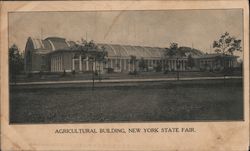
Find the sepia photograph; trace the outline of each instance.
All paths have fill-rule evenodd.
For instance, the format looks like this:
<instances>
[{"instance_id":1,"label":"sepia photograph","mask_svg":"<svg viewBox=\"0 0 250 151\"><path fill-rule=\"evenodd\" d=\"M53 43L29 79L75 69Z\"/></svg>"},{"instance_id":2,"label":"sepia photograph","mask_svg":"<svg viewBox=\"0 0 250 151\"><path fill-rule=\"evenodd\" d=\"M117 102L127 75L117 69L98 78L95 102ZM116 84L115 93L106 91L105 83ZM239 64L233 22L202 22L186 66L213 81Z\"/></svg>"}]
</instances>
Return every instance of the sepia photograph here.
<instances>
[{"instance_id":1,"label":"sepia photograph","mask_svg":"<svg viewBox=\"0 0 250 151\"><path fill-rule=\"evenodd\" d=\"M186 9L181 10L137 10L83 11L50 11L8 12L9 82L9 124L38 124L61 123L119 123L154 122L239 121L244 120L243 86L244 38L243 25L243 9Z\"/></svg>"},{"instance_id":2,"label":"sepia photograph","mask_svg":"<svg viewBox=\"0 0 250 151\"><path fill-rule=\"evenodd\" d=\"M6 1L0 2L0 81L1 85L0 94L1 99L0 150L12 151L25 150L29 151L78 150L92 151L105 150L128 151L133 150L150 151L154 150L161 151L249 151L249 28L249 4L247 0L183 0L121 1L117 0L105 1L69 1Z\"/></svg>"}]
</instances>

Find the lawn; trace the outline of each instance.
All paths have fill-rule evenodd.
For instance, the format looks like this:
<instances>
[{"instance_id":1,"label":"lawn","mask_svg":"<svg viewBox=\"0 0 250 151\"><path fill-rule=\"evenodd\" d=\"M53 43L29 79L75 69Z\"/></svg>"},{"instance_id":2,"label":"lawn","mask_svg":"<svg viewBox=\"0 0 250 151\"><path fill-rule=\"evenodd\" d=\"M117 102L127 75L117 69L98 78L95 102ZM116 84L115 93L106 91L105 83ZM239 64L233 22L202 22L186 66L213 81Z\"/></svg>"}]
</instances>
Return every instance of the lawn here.
<instances>
[{"instance_id":1,"label":"lawn","mask_svg":"<svg viewBox=\"0 0 250 151\"><path fill-rule=\"evenodd\" d=\"M190 120L194 121L227 120L243 120L243 96L242 79L229 79L225 80L206 80L184 81L148 82L118 83L98 83L93 91L90 84L71 84L57 85L27 86L11 86L10 91L10 123L57 123L102 122L145 122L150 121L154 122L175 121L186 121Z\"/></svg>"}]
</instances>

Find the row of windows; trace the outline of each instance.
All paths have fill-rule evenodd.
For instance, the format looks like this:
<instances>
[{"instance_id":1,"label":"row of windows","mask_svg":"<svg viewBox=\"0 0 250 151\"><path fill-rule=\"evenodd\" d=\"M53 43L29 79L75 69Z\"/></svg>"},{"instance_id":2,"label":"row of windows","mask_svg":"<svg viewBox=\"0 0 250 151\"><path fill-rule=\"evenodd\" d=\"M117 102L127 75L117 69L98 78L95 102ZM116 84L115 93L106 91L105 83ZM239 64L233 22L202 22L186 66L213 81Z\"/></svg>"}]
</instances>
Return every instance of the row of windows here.
<instances>
[{"instance_id":1,"label":"row of windows","mask_svg":"<svg viewBox=\"0 0 250 151\"><path fill-rule=\"evenodd\" d=\"M132 68L138 68L140 63L142 63L142 60L134 60L134 61L130 59L123 59L109 58L106 63L105 61L103 67L108 68L114 68L120 70L129 70ZM161 65L167 65L174 70L179 64L180 68L184 68L187 61L185 60L178 60L174 59L168 60L150 60L144 59L144 63L146 67L155 67L160 64ZM51 59L51 70L52 72L56 72L63 71L64 67L63 66L63 60L62 56L52 56ZM71 69L73 70L77 68L79 68L79 70L89 70L91 65L91 62L84 60L81 61L82 65L81 66L78 58L74 58L74 66L72 63Z\"/></svg>"},{"instance_id":2,"label":"row of windows","mask_svg":"<svg viewBox=\"0 0 250 151\"><path fill-rule=\"evenodd\" d=\"M53 72L62 71L63 69L63 63L62 65L63 60L62 56L55 56L51 58L51 71Z\"/></svg>"}]
</instances>

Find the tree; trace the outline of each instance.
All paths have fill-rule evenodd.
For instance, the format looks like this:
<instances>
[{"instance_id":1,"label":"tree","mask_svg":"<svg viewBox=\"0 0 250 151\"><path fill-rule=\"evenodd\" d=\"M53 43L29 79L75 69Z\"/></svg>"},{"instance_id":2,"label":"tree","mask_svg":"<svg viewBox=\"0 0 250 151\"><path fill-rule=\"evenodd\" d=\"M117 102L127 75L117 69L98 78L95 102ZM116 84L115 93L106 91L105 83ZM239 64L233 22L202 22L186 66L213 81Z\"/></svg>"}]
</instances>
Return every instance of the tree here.
<instances>
[{"instance_id":1,"label":"tree","mask_svg":"<svg viewBox=\"0 0 250 151\"><path fill-rule=\"evenodd\" d=\"M96 57L96 60L99 64L99 70L98 74L99 76L99 80L101 80L101 72L100 67L101 69L100 65L106 63L107 59L108 58L106 58L108 54L105 47L103 46L99 49L98 47L99 50L95 57Z\"/></svg>"},{"instance_id":2,"label":"tree","mask_svg":"<svg viewBox=\"0 0 250 151\"><path fill-rule=\"evenodd\" d=\"M234 55L232 54L236 51L242 51L241 44L241 40L237 39L233 36L229 36L231 35L227 32L223 33L225 34L222 34L220 38L219 39L219 40L213 42L213 48L215 48L215 52L220 53L224 54L223 55L227 54L230 55Z\"/></svg>"},{"instance_id":3,"label":"tree","mask_svg":"<svg viewBox=\"0 0 250 151\"><path fill-rule=\"evenodd\" d=\"M162 64L159 62L161 61L157 61L155 69L156 72L158 72L162 71Z\"/></svg>"},{"instance_id":4,"label":"tree","mask_svg":"<svg viewBox=\"0 0 250 151\"><path fill-rule=\"evenodd\" d=\"M242 51L241 45L241 41L240 39L236 39L236 37L232 36L227 32L223 33L218 40L213 42L213 48L215 48L215 52L223 54L221 56L221 57L224 75L224 83L225 81L225 77L227 73L230 70L226 69L226 58L224 58L228 55L233 55L235 51Z\"/></svg>"},{"instance_id":5,"label":"tree","mask_svg":"<svg viewBox=\"0 0 250 151\"><path fill-rule=\"evenodd\" d=\"M223 60L222 56L216 56L215 58L215 62L216 70L219 70L219 66L220 68L223 63Z\"/></svg>"},{"instance_id":6,"label":"tree","mask_svg":"<svg viewBox=\"0 0 250 151\"><path fill-rule=\"evenodd\" d=\"M177 80L179 80L180 76L180 70L179 72L180 67L179 58L180 57L186 56L185 55L184 51L179 50L178 44L176 43L170 43L170 51L168 53L169 56L171 57L175 56L176 57L177 65L176 64L177 68L177 73L176 71L177 75Z\"/></svg>"},{"instance_id":7,"label":"tree","mask_svg":"<svg viewBox=\"0 0 250 151\"><path fill-rule=\"evenodd\" d=\"M195 63L193 58L191 54L189 54L187 60L187 66L191 68L192 69L194 67Z\"/></svg>"},{"instance_id":8,"label":"tree","mask_svg":"<svg viewBox=\"0 0 250 151\"><path fill-rule=\"evenodd\" d=\"M136 68L135 70L136 66L135 68L136 59L136 56L132 55L130 57L130 64L132 64L133 72L135 72Z\"/></svg>"},{"instance_id":9,"label":"tree","mask_svg":"<svg viewBox=\"0 0 250 151\"><path fill-rule=\"evenodd\" d=\"M176 43L170 43L170 45L169 50L168 48L165 54L165 56L172 57L176 55L178 50L178 44Z\"/></svg>"},{"instance_id":10,"label":"tree","mask_svg":"<svg viewBox=\"0 0 250 151\"><path fill-rule=\"evenodd\" d=\"M218 53L222 54L221 60L222 64L224 70L227 70L225 69L226 67L226 60L225 56L228 55L233 55L235 51L242 51L241 45L241 41L240 39L236 39L236 37L232 36L227 32L223 33L225 34L222 34L218 40L213 42L213 48L215 48L215 52Z\"/></svg>"},{"instance_id":11,"label":"tree","mask_svg":"<svg viewBox=\"0 0 250 151\"><path fill-rule=\"evenodd\" d=\"M139 62L139 67L143 72L146 67L147 69L147 65L144 59L145 58L141 58Z\"/></svg>"},{"instance_id":12,"label":"tree","mask_svg":"<svg viewBox=\"0 0 250 151\"><path fill-rule=\"evenodd\" d=\"M16 82L16 76L21 73L24 69L24 58L22 54L19 50L17 46L18 45L13 44L9 49L9 72L11 80L15 80L13 81Z\"/></svg>"},{"instance_id":13,"label":"tree","mask_svg":"<svg viewBox=\"0 0 250 151\"><path fill-rule=\"evenodd\" d=\"M96 62L100 63L99 64L99 72L100 74L100 64L105 62L106 61L106 57L108 53L107 52L105 47L104 46L100 48L96 43L92 40L88 42L82 39L80 44L75 44L77 45L73 47L80 51L80 56L81 54L82 58L87 59L93 63L92 68L92 79L93 81L92 85L92 89L94 89L95 78L96 70ZM99 79L101 79L99 74Z\"/></svg>"},{"instance_id":14,"label":"tree","mask_svg":"<svg viewBox=\"0 0 250 151\"><path fill-rule=\"evenodd\" d=\"M178 44L176 43L170 43L170 47L165 49L166 50L164 54L165 61L168 61L169 58L173 58L172 57L177 55L178 49ZM164 71L166 66L164 63ZM169 71L168 67L169 68L167 64L167 68Z\"/></svg>"},{"instance_id":15,"label":"tree","mask_svg":"<svg viewBox=\"0 0 250 151\"><path fill-rule=\"evenodd\" d=\"M172 42L174 43L170 43L170 49L175 50L179 49L178 48L178 43Z\"/></svg>"}]
</instances>

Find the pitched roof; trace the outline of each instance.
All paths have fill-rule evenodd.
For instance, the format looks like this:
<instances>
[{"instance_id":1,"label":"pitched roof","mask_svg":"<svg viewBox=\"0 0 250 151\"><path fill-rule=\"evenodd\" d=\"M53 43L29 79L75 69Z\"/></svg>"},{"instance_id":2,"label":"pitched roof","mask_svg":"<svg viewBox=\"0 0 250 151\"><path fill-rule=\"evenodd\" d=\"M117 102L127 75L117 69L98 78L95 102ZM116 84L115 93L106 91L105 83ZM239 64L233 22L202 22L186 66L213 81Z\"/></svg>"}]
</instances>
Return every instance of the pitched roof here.
<instances>
[{"instance_id":1,"label":"pitched roof","mask_svg":"<svg viewBox=\"0 0 250 151\"><path fill-rule=\"evenodd\" d=\"M111 57L127 57L134 56L137 58L160 58L165 55L164 54L165 49L164 48L152 47L133 46L129 45L125 45L107 44L99 44L97 45L101 47L103 46L108 53L108 56Z\"/></svg>"},{"instance_id":2,"label":"pitched roof","mask_svg":"<svg viewBox=\"0 0 250 151\"><path fill-rule=\"evenodd\" d=\"M169 50L166 48L155 47L141 46L124 45L112 44L106 44L98 43L100 44L96 44L100 47L105 47L109 57L129 57L134 56L139 59L142 58L160 58L164 57L165 50ZM30 38L34 46L35 51L38 53L44 53L42 54L50 53L58 51L71 51L75 49L74 47L77 43L73 41L68 41L64 38L56 37L49 37L45 39L44 40L32 38ZM179 53L185 53L183 54L189 53L193 55L194 56L199 56L203 54L200 50L193 49L186 47L179 47L178 52Z\"/></svg>"}]
</instances>

